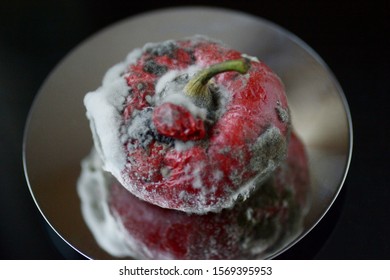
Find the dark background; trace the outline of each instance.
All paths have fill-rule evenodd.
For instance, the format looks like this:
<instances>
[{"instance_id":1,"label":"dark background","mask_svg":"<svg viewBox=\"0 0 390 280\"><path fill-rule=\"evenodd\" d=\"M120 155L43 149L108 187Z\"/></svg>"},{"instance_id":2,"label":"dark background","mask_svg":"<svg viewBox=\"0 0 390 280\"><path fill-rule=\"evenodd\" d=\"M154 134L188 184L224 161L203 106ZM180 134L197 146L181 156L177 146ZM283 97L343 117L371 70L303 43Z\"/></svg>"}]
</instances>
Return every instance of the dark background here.
<instances>
[{"instance_id":1,"label":"dark background","mask_svg":"<svg viewBox=\"0 0 390 280\"><path fill-rule=\"evenodd\" d=\"M390 238L389 136L389 106L386 99L390 93L389 78L390 74L389 51L390 23L390 10L389 1L308 1L243 1L141 1L139 5L131 1L120 1L114 0L103 2L89 0L75 1L71 0L43 1L0 0L0 190L0 259L47 259L82 258L70 250L60 252L46 229L45 223L37 209L29 192L24 175L22 161L22 149L23 131L28 112L35 96L46 76L69 51L91 35L112 23L138 13L154 9L179 5L210 5L239 10L262 17L274 22L295 34L311 46L327 63L338 79L346 95L352 115L354 135L354 149L349 173L340 195L328 214L306 238L280 258L287 259L390 259Z\"/></svg>"}]
</instances>

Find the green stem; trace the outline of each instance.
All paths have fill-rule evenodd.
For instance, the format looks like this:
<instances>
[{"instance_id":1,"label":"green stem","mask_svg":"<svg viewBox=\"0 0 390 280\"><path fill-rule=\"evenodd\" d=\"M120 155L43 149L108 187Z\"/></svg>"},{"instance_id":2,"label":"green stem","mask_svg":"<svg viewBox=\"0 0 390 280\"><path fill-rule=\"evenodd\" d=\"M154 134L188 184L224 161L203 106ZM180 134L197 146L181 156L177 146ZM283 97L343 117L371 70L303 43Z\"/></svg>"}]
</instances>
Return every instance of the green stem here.
<instances>
[{"instance_id":1,"label":"green stem","mask_svg":"<svg viewBox=\"0 0 390 280\"><path fill-rule=\"evenodd\" d=\"M206 107L210 104L212 99L211 94L209 88L209 81L217 74L229 71L235 71L241 74L246 74L250 67L250 60L243 58L242 59L232 60L225 61L217 64L211 65L210 67L200 71L187 83L184 89L185 94L197 100L199 104L201 104Z\"/></svg>"}]
</instances>

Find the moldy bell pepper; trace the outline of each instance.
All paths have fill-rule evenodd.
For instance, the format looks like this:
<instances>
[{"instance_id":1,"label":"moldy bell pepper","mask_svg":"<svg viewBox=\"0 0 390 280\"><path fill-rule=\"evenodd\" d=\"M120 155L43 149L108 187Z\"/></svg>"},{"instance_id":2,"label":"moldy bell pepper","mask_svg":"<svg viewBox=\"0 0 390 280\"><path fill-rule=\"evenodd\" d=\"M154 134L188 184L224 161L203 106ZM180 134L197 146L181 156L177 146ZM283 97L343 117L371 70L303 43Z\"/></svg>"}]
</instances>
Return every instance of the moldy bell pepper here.
<instances>
[{"instance_id":1,"label":"moldy bell pepper","mask_svg":"<svg viewBox=\"0 0 390 280\"><path fill-rule=\"evenodd\" d=\"M112 173L124 187L137 197L153 204L166 208L201 214L220 211L234 206L237 201L246 200L260 183L266 180L285 158L290 131L290 122L288 106L283 84L276 74L262 62L230 48L219 42L199 36L186 39L147 44L141 49L137 49L130 53L126 61L110 70L103 81L102 87L86 96L85 101L96 147L104 162L104 168Z\"/></svg>"}]
</instances>

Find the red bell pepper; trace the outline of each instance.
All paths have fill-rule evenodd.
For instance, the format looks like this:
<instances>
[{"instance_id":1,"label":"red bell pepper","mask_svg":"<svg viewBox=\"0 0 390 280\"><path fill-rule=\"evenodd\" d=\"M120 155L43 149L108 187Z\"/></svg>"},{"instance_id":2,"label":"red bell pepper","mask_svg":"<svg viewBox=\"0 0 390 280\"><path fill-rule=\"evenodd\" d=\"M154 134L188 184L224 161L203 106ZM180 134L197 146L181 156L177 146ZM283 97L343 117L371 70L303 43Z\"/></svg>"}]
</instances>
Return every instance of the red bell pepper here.
<instances>
[{"instance_id":1,"label":"red bell pepper","mask_svg":"<svg viewBox=\"0 0 390 280\"><path fill-rule=\"evenodd\" d=\"M112 173L125 188L141 199L161 207L201 214L211 211L218 212L225 208L233 207L236 201L246 199L260 183L267 179L285 158L290 130L289 110L283 84L277 75L262 62L249 57L218 42L202 37L195 37L189 39L152 44L148 44L143 48L132 53L126 63L118 73L118 77L126 81L126 89L118 94L124 97L123 102L112 105L110 100L104 101L116 110L111 110L116 126L109 129L100 129L102 121L97 115L102 114L101 110L92 109L93 104L110 84L106 81L104 86L85 99L96 145L105 163L105 168ZM110 163L111 157L107 143L114 143L101 138L111 138L120 147L115 151L123 160L119 166Z\"/></svg>"}]
</instances>

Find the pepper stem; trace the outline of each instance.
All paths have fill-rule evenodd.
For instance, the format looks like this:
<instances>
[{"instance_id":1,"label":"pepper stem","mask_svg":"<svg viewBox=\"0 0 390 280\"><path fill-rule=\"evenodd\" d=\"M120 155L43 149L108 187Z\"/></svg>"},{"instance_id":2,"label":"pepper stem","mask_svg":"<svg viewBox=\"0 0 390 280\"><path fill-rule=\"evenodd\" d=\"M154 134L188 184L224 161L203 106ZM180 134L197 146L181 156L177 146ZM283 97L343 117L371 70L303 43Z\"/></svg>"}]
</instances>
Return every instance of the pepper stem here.
<instances>
[{"instance_id":1,"label":"pepper stem","mask_svg":"<svg viewBox=\"0 0 390 280\"><path fill-rule=\"evenodd\" d=\"M217 74L229 71L235 71L241 74L246 74L250 67L250 61L245 58L241 58L243 59L230 60L219 63L212 65L208 68L202 70L197 73L186 85L184 89L185 94L197 100L197 104L198 103L205 107L209 107L209 106L212 101L212 97L210 91L209 85L209 81Z\"/></svg>"}]
</instances>

